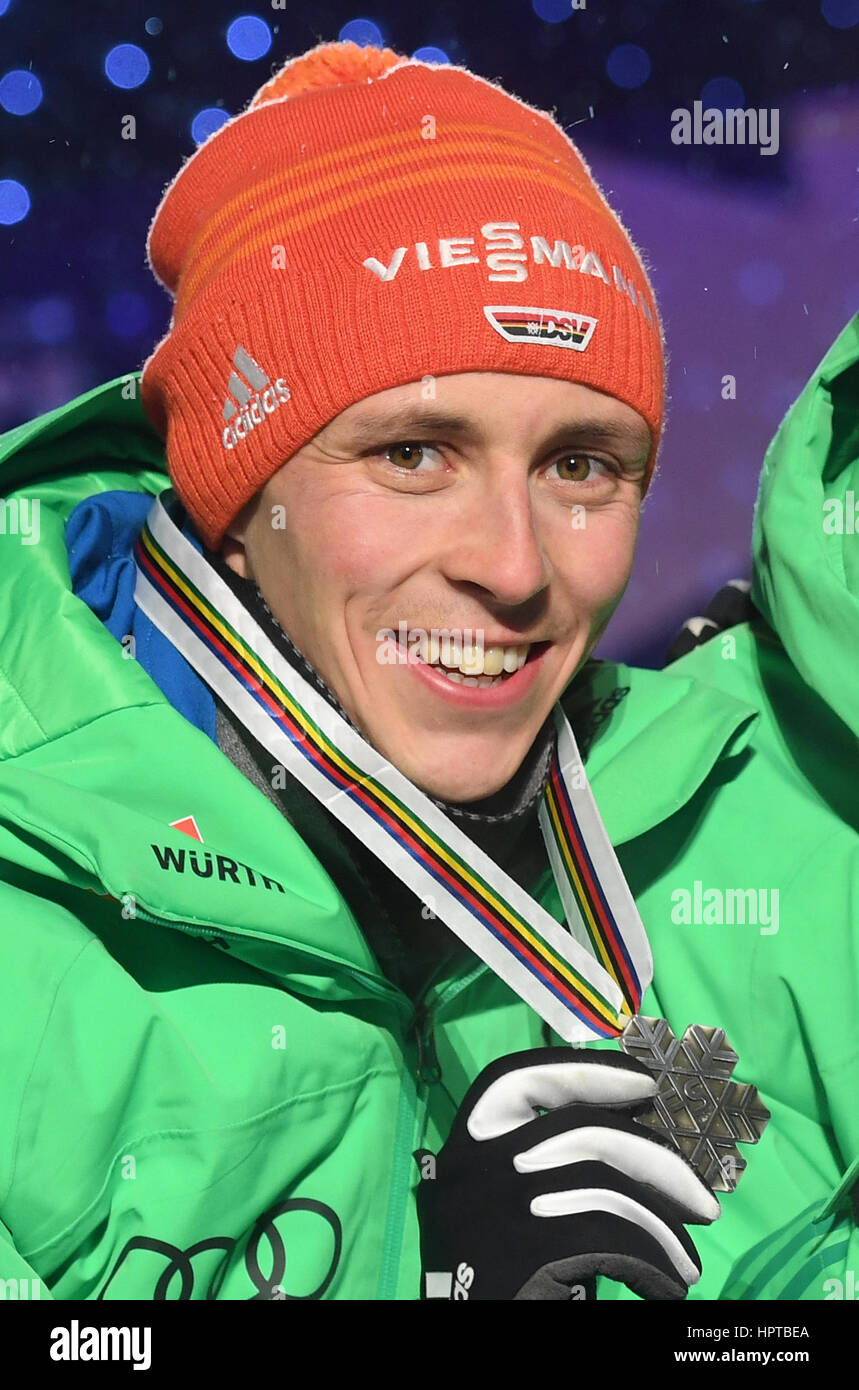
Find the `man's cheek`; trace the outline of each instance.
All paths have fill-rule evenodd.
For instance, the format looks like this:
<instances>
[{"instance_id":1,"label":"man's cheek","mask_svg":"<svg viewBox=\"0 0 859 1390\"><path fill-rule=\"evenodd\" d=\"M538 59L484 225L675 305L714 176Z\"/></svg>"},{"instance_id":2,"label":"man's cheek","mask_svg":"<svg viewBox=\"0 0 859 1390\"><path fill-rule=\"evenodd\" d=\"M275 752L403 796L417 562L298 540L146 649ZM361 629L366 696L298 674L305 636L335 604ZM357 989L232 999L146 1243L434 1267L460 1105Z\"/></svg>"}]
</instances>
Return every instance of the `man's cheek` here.
<instances>
[{"instance_id":1,"label":"man's cheek","mask_svg":"<svg viewBox=\"0 0 859 1390\"><path fill-rule=\"evenodd\" d=\"M594 598L605 598L624 588L633 567L637 534L636 519L626 510L620 512L596 513L589 519L590 523L574 539L567 549L567 570L581 577L583 583L588 584Z\"/></svg>"},{"instance_id":2,"label":"man's cheek","mask_svg":"<svg viewBox=\"0 0 859 1390\"><path fill-rule=\"evenodd\" d=\"M409 531L397 531L381 536L377 533L357 530L351 532L343 526L333 535L326 537L323 551L320 545L319 555L324 553L324 583L339 586L344 592L359 591L371 599L392 591L417 567L417 538Z\"/></svg>"},{"instance_id":3,"label":"man's cheek","mask_svg":"<svg viewBox=\"0 0 859 1390\"><path fill-rule=\"evenodd\" d=\"M590 612L618 602L628 581L632 566L633 554L622 537L615 544L603 543L581 547L574 555L568 555L555 566L555 573L563 578L564 585L580 608Z\"/></svg>"}]
</instances>

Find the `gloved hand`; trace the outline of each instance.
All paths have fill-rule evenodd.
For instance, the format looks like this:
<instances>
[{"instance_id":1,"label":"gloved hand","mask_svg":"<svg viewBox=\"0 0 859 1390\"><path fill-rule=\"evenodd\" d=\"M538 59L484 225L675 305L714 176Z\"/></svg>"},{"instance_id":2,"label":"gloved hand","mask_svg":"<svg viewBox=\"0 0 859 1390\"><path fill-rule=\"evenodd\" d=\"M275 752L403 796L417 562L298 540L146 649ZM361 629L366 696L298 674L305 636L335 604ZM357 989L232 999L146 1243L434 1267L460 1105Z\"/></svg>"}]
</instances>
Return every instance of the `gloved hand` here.
<instances>
[{"instance_id":1,"label":"gloved hand","mask_svg":"<svg viewBox=\"0 0 859 1390\"><path fill-rule=\"evenodd\" d=\"M414 1154L423 1175L417 1193L423 1275L421 1297L490 1300L564 1300L595 1297L595 1276L599 1273L622 1282L643 1299L681 1300L700 1276L702 1265L683 1223L709 1224L721 1214L717 1198L678 1151L633 1121L635 1114L648 1108L657 1087L656 1077L640 1062L622 1053L548 1046L508 1055L489 1064L471 1085L455 1117L449 1137L436 1157L421 1149Z\"/></svg>"}]
</instances>

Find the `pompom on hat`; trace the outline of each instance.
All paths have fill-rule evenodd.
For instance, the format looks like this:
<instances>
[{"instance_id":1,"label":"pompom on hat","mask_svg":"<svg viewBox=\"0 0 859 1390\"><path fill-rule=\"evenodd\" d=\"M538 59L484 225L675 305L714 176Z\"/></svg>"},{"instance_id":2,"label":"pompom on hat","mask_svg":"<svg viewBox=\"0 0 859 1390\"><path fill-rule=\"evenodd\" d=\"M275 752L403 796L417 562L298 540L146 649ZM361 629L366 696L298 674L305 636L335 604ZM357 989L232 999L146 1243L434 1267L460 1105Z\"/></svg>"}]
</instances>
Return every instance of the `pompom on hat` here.
<instances>
[{"instance_id":1,"label":"pompom on hat","mask_svg":"<svg viewBox=\"0 0 859 1390\"><path fill-rule=\"evenodd\" d=\"M206 545L217 550L230 523L273 474L340 412L375 393L433 376L472 371L528 374L574 381L607 393L638 410L652 432L644 491L655 468L664 410L664 355L659 315L642 260L575 147L553 119L461 67L411 60L392 51L346 43L324 43L288 63L190 157L164 192L149 231L147 253L152 272L175 301L168 331L143 366L141 389L145 413L164 438L170 477Z\"/></svg>"}]
</instances>

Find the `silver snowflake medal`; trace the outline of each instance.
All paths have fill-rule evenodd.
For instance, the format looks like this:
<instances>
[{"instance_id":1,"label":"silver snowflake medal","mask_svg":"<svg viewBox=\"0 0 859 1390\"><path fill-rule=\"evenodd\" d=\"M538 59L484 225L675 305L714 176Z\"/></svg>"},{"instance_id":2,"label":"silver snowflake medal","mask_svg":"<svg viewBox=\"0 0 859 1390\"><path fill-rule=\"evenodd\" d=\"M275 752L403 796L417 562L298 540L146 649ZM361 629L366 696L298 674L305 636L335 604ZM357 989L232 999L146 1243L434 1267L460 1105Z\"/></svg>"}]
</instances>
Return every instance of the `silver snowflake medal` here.
<instances>
[{"instance_id":1,"label":"silver snowflake medal","mask_svg":"<svg viewBox=\"0 0 859 1390\"><path fill-rule=\"evenodd\" d=\"M738 1058L721 1028L690 1025L679 1040L665 1019L634 1015L618 1040L623 1051L644 1063L658 1077L658 1089L651 1108L636 1116L637 1122L664 1136L683 1154L713 1191L732 1192L747 1164L735 1144L757 1142L771 1117L754 1086L731 1080Z\"/></svg>"}]
</instances>

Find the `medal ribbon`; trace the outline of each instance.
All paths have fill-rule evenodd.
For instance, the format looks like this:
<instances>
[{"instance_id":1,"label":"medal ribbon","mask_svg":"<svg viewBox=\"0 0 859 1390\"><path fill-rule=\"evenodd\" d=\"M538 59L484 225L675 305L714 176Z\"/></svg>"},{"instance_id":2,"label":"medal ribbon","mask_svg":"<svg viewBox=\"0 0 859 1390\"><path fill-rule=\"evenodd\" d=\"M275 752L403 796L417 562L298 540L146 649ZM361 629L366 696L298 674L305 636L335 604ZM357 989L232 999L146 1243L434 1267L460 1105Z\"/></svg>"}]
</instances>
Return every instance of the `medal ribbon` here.
<instances>
[{"instance_id":1,"label":"medal ribbon","mask_svg":"<svg viewBox=\"0 0 859 1390\"><path fill-rule=\"evenodd\" d=\"M467 836L434 803L357 733L286 659L226 583L184 534L159 497L155 501L135 547L137 604L262 745L417 894L482 959L563 1038L571 1043L618 1036L636 1010L652 976L652 960L644 928L595 804L573 734L559 704L553 712L558 735L539 821L568 924L569 932Z\"/></svg>"}]
</instances>

